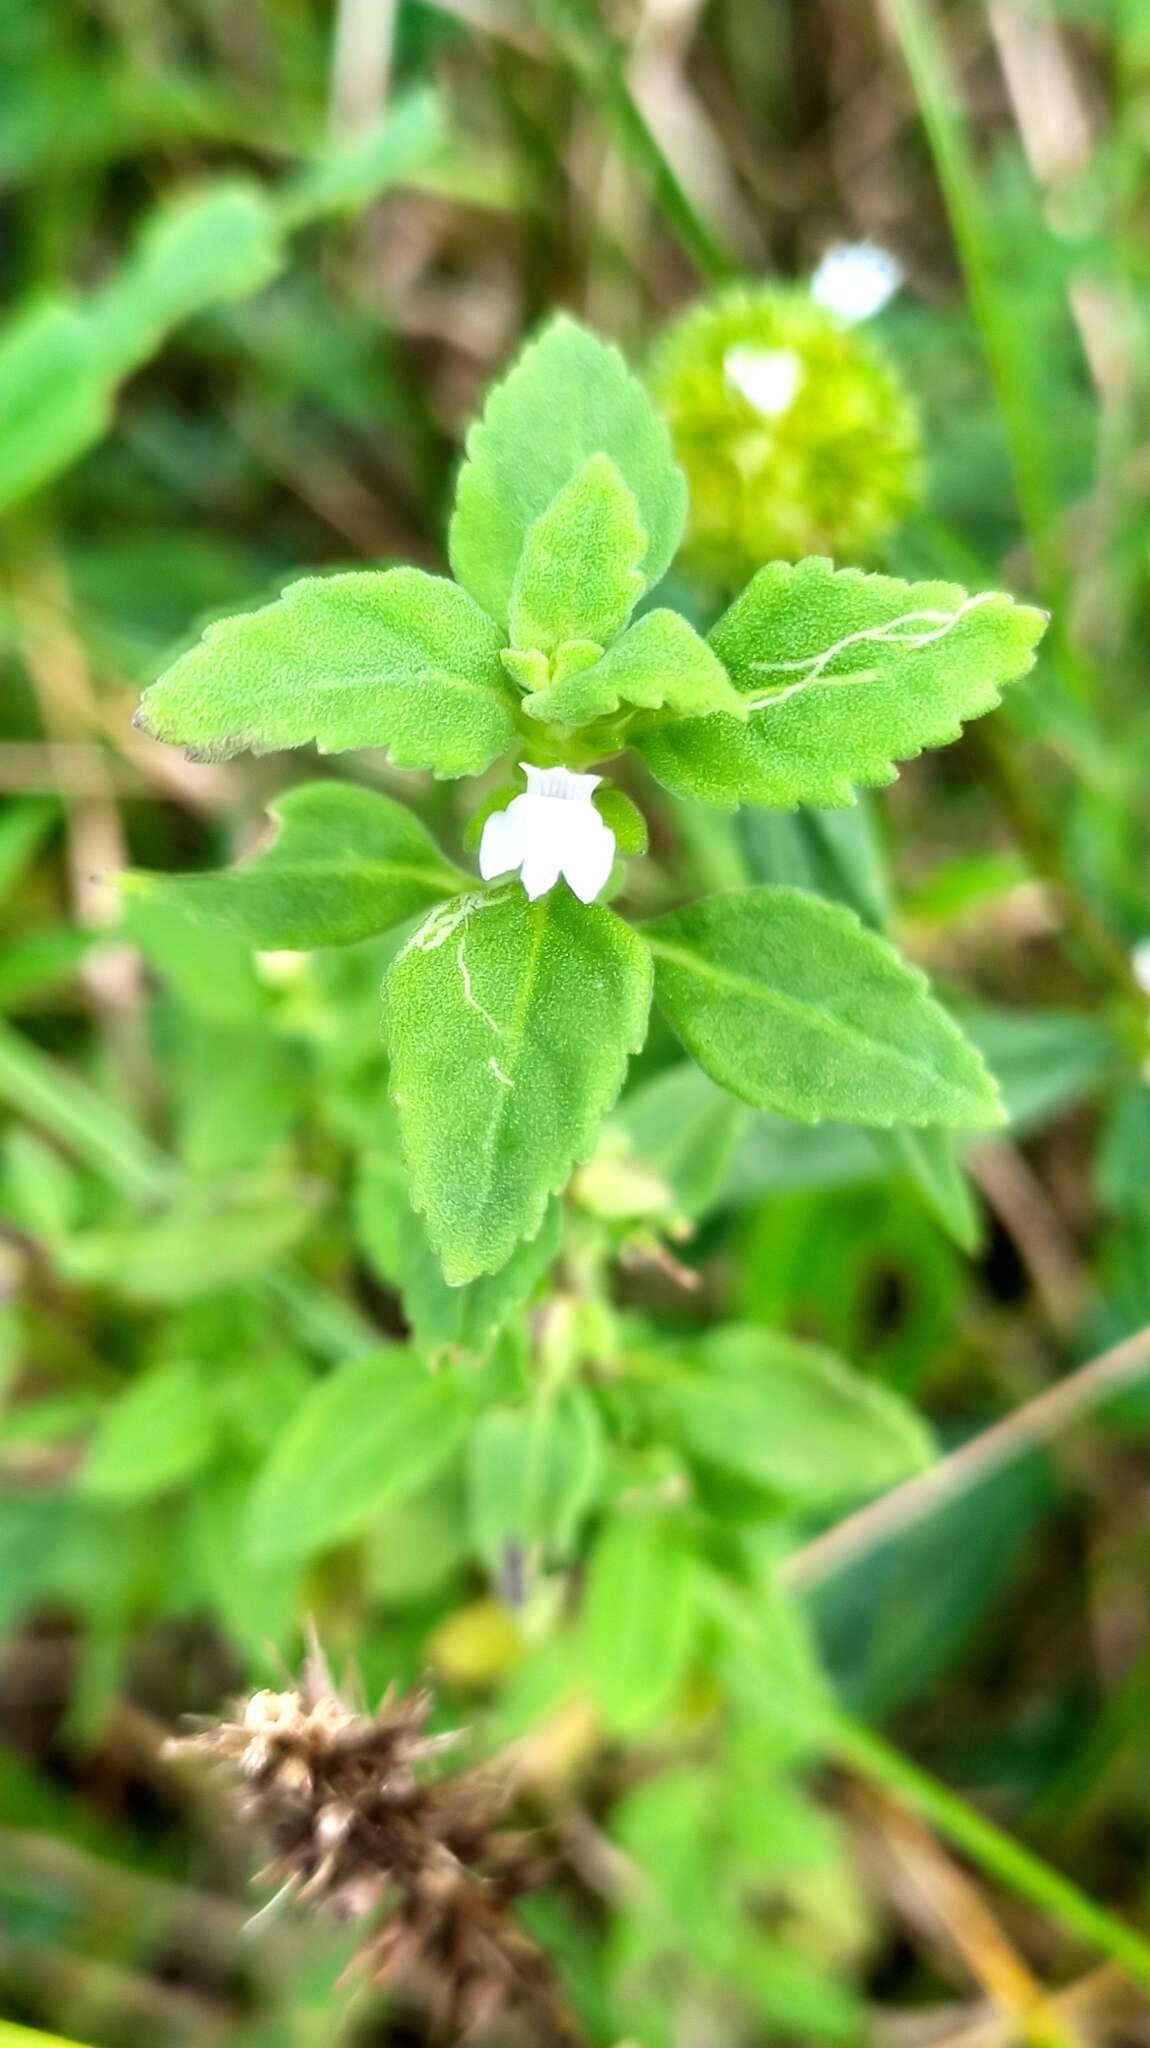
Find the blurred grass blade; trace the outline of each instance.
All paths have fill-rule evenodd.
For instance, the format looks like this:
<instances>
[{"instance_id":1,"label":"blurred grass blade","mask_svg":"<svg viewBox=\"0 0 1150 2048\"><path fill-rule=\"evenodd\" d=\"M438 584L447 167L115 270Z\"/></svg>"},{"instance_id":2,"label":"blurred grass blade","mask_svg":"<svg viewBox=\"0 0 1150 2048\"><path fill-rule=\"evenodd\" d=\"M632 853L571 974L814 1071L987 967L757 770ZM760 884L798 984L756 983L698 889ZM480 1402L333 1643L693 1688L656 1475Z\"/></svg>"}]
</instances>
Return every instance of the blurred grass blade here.
<instances>
[{"instance_id":1,"label":"blurred grass blade","mask_svg":"<svg viewBox=\"0 0 1150 2048\"><path fill-rule=\"evenodd\" d=\"M667 156L631 88L622 51L618 48L594 0L549 0L543 12L573 70L580 78L590 101L598 100L620 148L646 183L654 203L702 277L713 285L737 277L741 265L712 222L700 212Z\"/></svg>"},{"instance_id":2,"label":"blurred grass blade","mask_svg":"<svg viewBox=\"0 0 1150 2048\"><path fill-rule=\"evenodd\" d=\"M1150 1988L1150 1941L1094 1901L1075 1884L997 1826L878 1735L846 1717L837 1718L831 1732L831 1747L839 1760L870 1781L894 1793L997 1882L1121 1965L1135 1981Z\"/></svg>"},{"instance_id":3,"label":"blurred grass blade","mask_svg":"<svg viewBox=\"0 0 1150 2048\"><path fill-rule=\"evenodd\" d=\"M84 2045L56 2034L49 2034L0 2021L0 2048L84 2048Z\"/></svg>"},{"instance_id":4,"label":"blurred grass blade","mask_svg":"<svg viewBox=\"0 0 1150 2048\"><path fill-rule=\"evenodd\" d=\"M388 187L432 165L446 146L448 136L443 101L434 90L417 90L394 102L385 118L367 134L321 158L288 183L275 202L279 220L285 228L293 229L320 218L358 210Z\"/></svg>"}]
</instances>

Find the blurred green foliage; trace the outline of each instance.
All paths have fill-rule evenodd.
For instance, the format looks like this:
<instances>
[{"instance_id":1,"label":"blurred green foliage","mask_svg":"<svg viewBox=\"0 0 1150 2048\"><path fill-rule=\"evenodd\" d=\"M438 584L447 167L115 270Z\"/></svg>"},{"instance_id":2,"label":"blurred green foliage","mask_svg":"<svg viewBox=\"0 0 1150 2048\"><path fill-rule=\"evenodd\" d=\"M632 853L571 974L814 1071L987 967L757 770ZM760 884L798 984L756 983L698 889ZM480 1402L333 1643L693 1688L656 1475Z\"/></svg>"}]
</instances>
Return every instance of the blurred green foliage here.
<instances>
[{"instance_id":1,"label":"blurred green foliage","mask_svg":"<svg viewBox=\"0 0 1150 2048\"><path fill-rule=\"evenodd\" d=\"M922 1456L925 1424L948 1451L1150 1321L1148 1014L1130 956L1150 928L1147 492L1150 40L1139 8L952 6L945 49L926 0L885 9L715 0L645 42L626 7L258 4L8 0L0 12L4 323L0 333L3 725L0 742L0 2004L16 2023L112 2048L426 2041L420 2007L336 1988L354 1942L298 1915L242 1940L250 1862L201 1782L163 1759L164 1733L297 1660L305 1613L375 1693L433 1671L444 1725L471 1724L479 1750L526 1741L538 1811L568 1828L579 1876L529 1906L594 2043L853 2041L911 2013L942 2028L996 1987L938 1888L918 1915L896 1875L900 1810L853 1788L879 1765L833 1736L840 1708L878 1722L1016 1835L1014 1860L951 1814L951 1840L990 1876L982 1898L1050 1989L1080 1976L1147 1914L1145 1396L1136 1389L1061 1435L814 1574L819 1533ZM464 422L526 327L561 302L648 357L667 321L720 274L803 280L827 240L868 235L898 248L909 284L874 330L922 414L925 506L883 545L884 570L1014 588L1053 609L1050 649L998 716L855 812L699 816L634 775L655 856L631 867L634 911L662 912L702 889L780 880L847 903L932 970L1000 1079L1012 1121L1003 1141L972 1150L793 1125L728 1101L657 1032L567 1210L560 1280L541 1300L537 1267L462 1309L445 1294L397 1182L377 1005L392 940L307 957L262 952L109 885L116 869L209 870L253 846L301 760L183 764L131 730L132 705L189 631L299 570L438 557ZM820 1384L787 1366L813 1348L850 1362L865 1432L811 1472L787 1462ZM457 792L427 783L420 810L453 859L471 866ZM449 1370L412 1385L388 1345L409 1329ZM730 1426L696 1398L703 1372L721 1374ZM1024 1846L1075 1883L1071 1903L1020 1858ZM487 1409L466 1450L457 1410L480 1388ZM358 755L353 777L386 789L390 771ZM1055 146L1040 118L1051 93L1064 116Z\"/></svg>"}]
</instances>

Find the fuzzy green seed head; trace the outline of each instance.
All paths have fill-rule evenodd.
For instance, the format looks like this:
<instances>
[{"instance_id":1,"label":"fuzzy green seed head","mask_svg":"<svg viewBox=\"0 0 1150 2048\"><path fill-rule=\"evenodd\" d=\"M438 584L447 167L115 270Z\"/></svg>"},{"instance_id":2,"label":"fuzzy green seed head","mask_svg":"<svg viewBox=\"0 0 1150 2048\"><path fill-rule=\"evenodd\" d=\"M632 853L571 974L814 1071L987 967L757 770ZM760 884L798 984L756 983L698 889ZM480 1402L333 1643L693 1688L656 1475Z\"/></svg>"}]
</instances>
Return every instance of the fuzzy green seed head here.
<instances>
[{"instance_id":1,"label":"fuzzy green seed head","mask_svg":"<svg viewBox=\"0 0 1150 2048\"><path fill-rule=\"evenodd\" d=\"M916 413L900 379L877 345L797 288L736 288L691 309L667 330L652 365L652 390L672 429L676 451L690 484L691 514L682 560L687 568L718 587L736 586L770 559L797 560L813 552L851 561L869 557L918 498L920 442Z\"/></svg>"}]
</instances>

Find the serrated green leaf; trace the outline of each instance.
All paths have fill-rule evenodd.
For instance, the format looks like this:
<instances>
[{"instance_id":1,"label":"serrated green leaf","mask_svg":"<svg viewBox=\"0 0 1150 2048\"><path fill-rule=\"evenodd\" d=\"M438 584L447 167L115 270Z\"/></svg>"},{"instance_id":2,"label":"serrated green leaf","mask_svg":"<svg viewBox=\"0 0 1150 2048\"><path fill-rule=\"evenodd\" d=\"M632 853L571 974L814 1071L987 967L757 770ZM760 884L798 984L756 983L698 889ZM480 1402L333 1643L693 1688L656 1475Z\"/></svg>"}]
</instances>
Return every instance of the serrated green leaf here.
<instances>
[{"instance_id":1,"label":"serrated green leaf","mask_svg":"<svg viewBox=\"0 0 1150 2048\"><path fill-rule=\"evenodd\" d=\"M605 454L591 454L527 530L512 589L509 620L513 648L553 654L566 642L591 642L604 646L622 631L645 584L640 568L648 544L635 499L615 464Z\"/></svg>"},{"instance_id":2,"label":"serrated green leaf","mask_svg":"<svg viewBox=\"0 0 1150 2048\"><path fill-rule=\"evenodd\" d=\"M518 883L443 904L416 932L392 965L384 992L393 1089L414 1200L452 1285L500 1270L519 1241L537 1233L548 1201L590 1151L602 1118L620 1091L628 1059L645 1037L651 987L651 963L641 940L606 908L579 904L563 887L530 904Z\"/></svg>"},{"instance_id":3,"label":"serrated green leaf","mask_svg":"<svg viewBox=\"0 0 1150 2048\"><path fill-rule=\"evenodd\" d=\"M140 1500L157 1496L190 1477L209 1457L215 1435L208 1389L192 1364L175 1361L157 1366L134 1381L109 1410L93 1440L82 1477L83 1491L110 1500Z\"/></svg>"},{"instance_id":4,"label":"serrated green leaf","mask_svg":"<svg viewBox=\"0 0 1150 2048\"><path fill-rule=\"evenodd\" d=\"M567 1556L602 1486L607 1461L604 1433L596 1406L584 1389L577 1387L551 1398L541 1395L527 1408L493 1407L480 1418L471 1435L467 1456L468 1520L474 1550L493 1576L499 1577L512 1553L526 1559L541 1551L556 1557Z\"/></svg>"},{"instance_id":5,"label":"serrated green leaf","mask_svg":"<svg viewBox=\"0 0 1150 2048\"><path fill-rule=\"evenodd\" d=\"M666 706L680 718L696 718L724 710L741 720L746 714L742 701L710 647L678 612L657 608L641 617L592 665L582 667L524 698L524 708L530 716L547 722L577 726L616 712L623 705L648 708Z\"/></svg>"},{"instance_id":6,"label":"serrated green leaf","mask_svg":"<svg viewBox=\"0 0 1150 2048\"><path fill-rule=\"evenodd\" d=\"M878 1491L929 1465L934 1453L929 1433L915 1411L892 1392L863 1378L830 1352L766 1329L731 1326L700 1339L693 1356L693 1370L669 1369L660 1376L658 1401L667 1424L688 1452L768 1488L789 1501L828 1508Z\"/></svg>"},{"instance_id":7,"label":"serrated green leaf","mask_svg":"<svg viewBox=\"0 0 1150 2048\"><path fill-rule=\"evenodd\" d=\"M315 1388L275 1446L253 1492L248 1536L253 1554L265 1561L309 1556L357 1534L378 1513L424 1483L453 1457L465 1431L470 1411L466 1388L447 1370L431 1374L410 1351L397 1349L365 1355L342 1367Z\"/></svg>"},{"instance_id":8,"label":"serrated green leaf","mask_svg":"<svg viewBox=\"0 0 1150 2048\"><path fill-rule=\"evenodd\" d=\"M711 897L643 926L655 956L657 999L685 1046L709 1075L741 1099L807 1123L829 1118L884 1127L896 1123L979 1127L1003 1120L994 1083L981 1057L930 993L925 977L845 908L799 891L770 885Z\"/></svg>"},{"instance_id":9,"label":"serrated green leaf","mask_svg":"<svg viewBox=\"0 0 1150 2048\"><path fill-rule=\"evenodd\" d=\"M290 790L268 807L279 828L270 846L249 863L222 873L170 876L133 874L123 879L132 892L199 921L231 928L256 948L300 950L353 943L400 923L458 889L468 878L449 865L420 821L403 805L382 794L348 783L315 781Z\"/></svg>"},{"instance_id":10,"label":"serrated green leaf","mask_svg":"<svg viewBox=\"0 0 1150 2048\"><path fill-rule=\"evenodd\" d=\"M526 347L503 382L490 393L481 421L470 431L450 532L449 549L453 572L490 615L502 623L508 620L513 586L527 530L592 454L606 454L619 470L636 501L648 539L642 567L648 588L665 572L679 542L686 511L686 483L674 462L669 432L641 383L629 373L619 353L563 314Z\"/></svg>"},{"instance_id":11,"label":"serrated green leaf","mask_svg":"<svg viewBox=\"0 0 1150 2048\"><path fill-rule=\"evenodd\" d=\"M363 1161L356 1193L356 1223L361 1244L377 1276L399 1291L415 1343L430 1349L445 1348L483 1357L510 1317L525 1304L557 1254L561 1235L561 1215L558 1203L552 1203L536 1238L518 1246L498 1273L485 1275L461 1287L449 1287L420 1218L409 1201L406 1174L396 1151L371 1154Z\"/></svg>"},{"instance_id":12,"label":"serrated green leaf","mask_svg":"<svg viewBox=\"0 0 1150 2048\"><path fill-rule=\"evenodd\" d=\"M585 1675L605 1726L613 1733L635 1735L654 1725L673 1698L690 1651L696 1614L696 1560L680 1521L665 1510L655 1508L620 1514L602 1532L590 1556L583 1617Z\"/></svg>"},{"instance_id":13,"label":"serrated green leaf","mask_svg":"<svg viewBox=\"0 0 1150 2048\"><path fill-rule=\"evenodd\" d=\"M895 778L895 763L958 737L962 724L995 708L1003 686L1031 669L1046 615L993 592L970 596L956 584L907 582L834 567L820 557L794 565L775 563L761 570L711 631L710 643L752 712L744 725L719 715L704 726L654 722L636 741L653 773L672 791L730 809L743 802L792 808L798 803L831 806L851 804L855 786L882 785Z\"/></svg>"},{"instance_id":14,"label":"serrated green leaf","mask_svg":"<svg viewBox=\"0 0 1150 2048\"><path fill-rule=\"evenodd\" d=\"M442 778L479 773L515 742L514 700L499 660L501 634L465 593L447 580L408 567L304 578L288 587L277 601L257 611L218 621L145 694L136 720L153 737L186 746L200 757L222 759L248 749L257 753L315 743L322 753L384 747L398 766L430 769Z\"/></svg>"}]
</instances>

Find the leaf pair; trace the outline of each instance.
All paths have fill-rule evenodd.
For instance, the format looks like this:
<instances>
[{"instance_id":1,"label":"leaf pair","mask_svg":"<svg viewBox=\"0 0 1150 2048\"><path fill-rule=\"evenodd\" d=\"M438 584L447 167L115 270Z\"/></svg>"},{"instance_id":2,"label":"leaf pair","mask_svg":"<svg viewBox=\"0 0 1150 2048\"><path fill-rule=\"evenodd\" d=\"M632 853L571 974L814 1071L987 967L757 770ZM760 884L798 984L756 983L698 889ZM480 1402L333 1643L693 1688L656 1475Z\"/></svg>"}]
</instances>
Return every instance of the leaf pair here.
<instances>
[{"instance_id":1,"label":"leaf pair","mask_svg":"<svg viewBox=\"0 0 1150 2048\"><path fill-rule=\"evenodd\" d=\"M534 1236L549 1200L594 1145L600 1122L620 1092L629 1057L643 1045L652 990L684 1044L711 1078L744 1101L810 1122L828 1115L866 1124L978 1125L998 1120L997 1092L978 1054L930 995L924 978L847 911L798 891L767 886L717 897L633 931L605 908L580 906L563 891L530 905L515 885L442 904L422 925L392 965L385 990L394 1094L414 1201L453 1284L499 1269L521 1239Z\"/></svg>"},{"instance_id":2,"label":"leaf pair","mask_svg":"<svg viewBox=\"0 0 1150 2048\"><path fill-rule=\"evenodd\" d=\"M685 1047L709 1076L738 1099L808 1123L826 1117L870 1125L978 1125L998 1116L996 1093L979 1056L930 994L924 978L848 910L793 888L764 886L710 898L633 929L603 906L582 906L563 888L531 904L517 883L472 892L411 813L387 797L352 785L316 782L291 792L276 806L282 830L264 855L230 873L170 878L132 876L130 889L190 917L230 926L257 947L292 949L355 942L433 908L396 957L385 987L393 1091L415 1207L453 1285L501 1270L521 1241L535 1238L549 1200L594 1146L600 1123L620 1093L630 1056L642 1046L653 992ZM484 1333L437 1300L414 1221L382 1255L402 1280L424 1275L426 1337L430 1342L476 1344Z\"/></svg>"}]
</instances>

